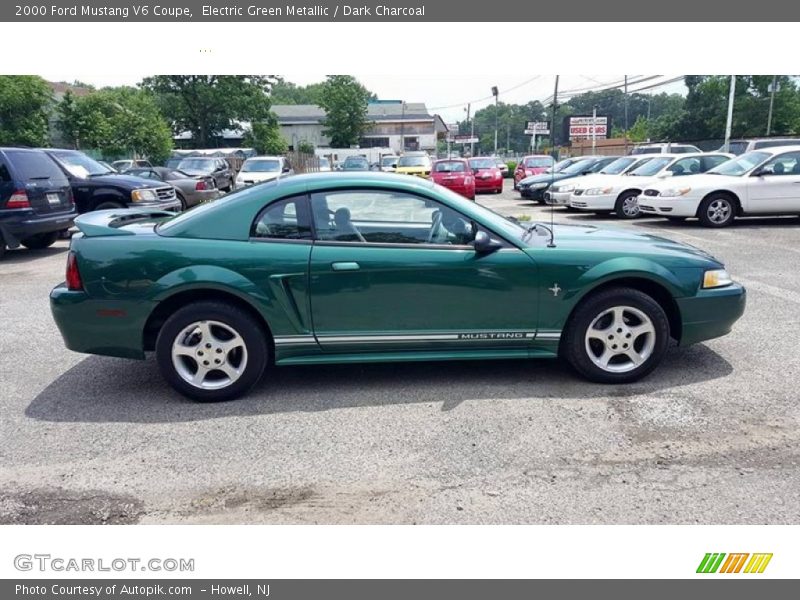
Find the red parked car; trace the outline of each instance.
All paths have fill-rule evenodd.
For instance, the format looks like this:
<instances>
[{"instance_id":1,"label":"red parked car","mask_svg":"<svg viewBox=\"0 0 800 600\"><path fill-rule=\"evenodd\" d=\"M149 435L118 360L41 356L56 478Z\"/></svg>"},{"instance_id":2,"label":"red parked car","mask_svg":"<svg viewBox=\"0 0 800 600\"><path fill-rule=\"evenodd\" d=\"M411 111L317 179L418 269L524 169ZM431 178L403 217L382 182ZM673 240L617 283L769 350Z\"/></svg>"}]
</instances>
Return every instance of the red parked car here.
<instances>
[{"instance_id":1,"label":"red parked car","mask_svg":"<svg viewBox=\"0 0 800 600\"><path fill-rule=\"evenodd\" d=\"M487 191L497 193L503 192L503 178L501 170L498 167L496 158L484 157L478 157L469 159L469 165L473 172L475 181L475 187L476 191Z\"/></svg>"},{"instance_id":2,"label":"red parked car","mask_svg":"<svg viewBox=\"0 0 800 600\"><path fill-rule=\"evenodd\" d=\"M457 193L462 195L471 200L475 200L475 179L467 159L446 159L434 162L431 175L434 182L448 188Z\"/></svg>"},{"instance_id":3,"label":"red parked car","mask_svg":"<svg viewBox=\"0 0 800 600\"><path fill-rule=\"evenodd\" d=\"M523 158L517 165L514 174L514 188L516 191L519 181L529 176L541 174L554 165L554 159L548 155L531 155Z\"/></svg>"}]
</instances>

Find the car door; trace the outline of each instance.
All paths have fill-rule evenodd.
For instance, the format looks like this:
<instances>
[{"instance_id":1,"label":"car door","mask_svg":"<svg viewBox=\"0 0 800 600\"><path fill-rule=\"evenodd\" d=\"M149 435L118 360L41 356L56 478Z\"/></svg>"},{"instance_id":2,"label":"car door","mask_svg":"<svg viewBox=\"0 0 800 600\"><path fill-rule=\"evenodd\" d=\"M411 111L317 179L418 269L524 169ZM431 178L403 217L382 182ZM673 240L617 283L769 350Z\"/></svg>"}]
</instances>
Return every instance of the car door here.
<instances>
[{"instance_id":1,"label":"car door","mask_svg":"<svg viewBox=\"0 0 800 600\"><path fill-rule=\"evenodd\" d=\"M311 309L316 337L323 350L335 352L419 350L451 350L456 351L527 348L534 336L538 302L536 264L527 254L487 230L500 249L488 254L478 254L469 244L480 225L434 199L403 191L355 189L311 193L311 210L316 233L310 265Z\"/></svg>"},{"instance_id":2,"label":"car door","mask_svg":"<svg viewBox=\"0 0 800 600\"><path fill-rule=\"evenodd\" d=\"M757 214L792 212L800 212L800 151L781 154L770 160L748 177L747 188L747 198L744 203L744 209L746 213Z\"/></svg>"}]
</instances>

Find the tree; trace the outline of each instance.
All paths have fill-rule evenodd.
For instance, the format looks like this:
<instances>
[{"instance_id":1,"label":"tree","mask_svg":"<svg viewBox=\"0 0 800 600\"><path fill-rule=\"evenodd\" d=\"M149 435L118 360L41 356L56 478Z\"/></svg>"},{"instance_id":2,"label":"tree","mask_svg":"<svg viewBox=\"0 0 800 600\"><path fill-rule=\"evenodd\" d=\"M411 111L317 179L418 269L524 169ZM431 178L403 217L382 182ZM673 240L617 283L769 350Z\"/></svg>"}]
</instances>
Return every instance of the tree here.
<instances>
[{"instance_id":1,"label":"tree","mask_svg":"<svg viewBox=\"0 0 800 600\"><path fill-rule=\"evenodd\" d=\"M130 154L147 157L153 161L160 162L168 157L172 148L171 129L161 114L153 96L148 91L127 87L101 89L81 97L75 97L68 91L57 108L60 119L58 124L67 141L77 148L96 148L111 156Z\"/></svg>"},{"instance_id":2,"label":"tree","mask_svg":"<svg viewBox=\"0 0 800 600\"><path fill-rule=\"evenodd\" d=\"M226 129L239 129L242 121L256 122L268 118L271 106L269 92L275 80L275 76L249 75L238 76L218 75L158 75L144 79L141 86L156 95L163 114L171 122L175 133L191 132L194 147L208 147Z\"/></svg>"},{"instance_id":3,"label":"tree","mask_svg":"<svg viewBox=\"0 0 800 600\"><path fill-rule=\"evenodd\" d=\"M297 150L301 153L306 154L314 154L315 148L313 144L307 140L301 140L298 144Z\"/></svg>"},{"instance_id":4,"label":"tree","mask_svg":"<svg viewBox=\"0 0 800 600\"><path fill-rule=\"evenodd\" d=\"M497 107L498 139L498 147L508 152L523 153L529 151L532 137L524 133L528 121L548 121L544 106L538 101L531 101L524 105L499 103ZM480 138L476 152L488 153L494 151L495 105L492 104L475 112L474 118L475 134ZM459 132L464 133L470 133L471 127L469 123L459 123Z\"/></svg>"},{"instance_id":5,"label":"tree","mask_svg":"<svg viewBox=\"0 0 800 600\"><path fill-rule=\"evenodd\" d=\"M319 99L319 105L327 112L324 125L328 128L322 132L331 139L331 146L335 148L343 148L358 144L360 139L369 126L367 119L367 107L370 96L370 92L353 77L348 75L333 75L328 77L322 85L322 92Z\"/></svg>"},{"instance_id":6,"label":"tree","mask_svg":"<svg viewBox=\"0 0 800 600\"><path fill-rule=\"evenodd\" d=\"M50 88L42 78L35 76L0 76L0 145L15 145L42 146L47 144L48 134L48 117L52 99Z\"/></svg>"},{"instance_id":7,"label":"tree","mask_svg":"<svg viewBox=\"0 0 800 600\"><path fill-rule=\"evenodd\" d=\"M245 133L243 140L245 146L253 147L259 154L276 155L285 153L287 149L287 144L281 133L280 128L274 115L270 115L270 118L260 121L252 121L250 130Z\"/></svg>"}]
</instances>

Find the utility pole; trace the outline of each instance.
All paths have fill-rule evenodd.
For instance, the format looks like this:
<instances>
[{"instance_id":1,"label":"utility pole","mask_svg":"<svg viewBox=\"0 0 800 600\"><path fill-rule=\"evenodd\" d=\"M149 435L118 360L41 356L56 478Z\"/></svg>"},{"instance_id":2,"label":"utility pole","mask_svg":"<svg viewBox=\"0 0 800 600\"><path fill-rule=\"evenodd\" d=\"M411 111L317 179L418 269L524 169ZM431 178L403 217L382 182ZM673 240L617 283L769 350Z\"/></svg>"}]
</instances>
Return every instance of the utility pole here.
<instances>
[{"instance_id":1,"label":"utility pole","mask_svg":"<svg viewBox=\"0 0 800 600\"><path fill-rule=\"evenodd\" d=\"M625 142L624 140L625 153L627 156L628 152L628 78L626 74L624 77L624 132Z\"/></svg>"},{"instance_id":2,"label":"utility pole","mask_svg":"<svg viewBox=\"0 0 800 600\"><path fill-rule=\"evenodd\" d=\"M497 86L493 86L491 89L493 95L495 99L495 116L494 147L494 156L498 155L497 154L498 146L498 103L499 91Z\"/></svg>"},{"instance_id":3,"label":"utility pole","mask_svg":"<svg viewBox=\"0 0 800 600\"><path fill-rule=\"evenodd\" d=\"M474 138L474 122L470 121L471 109L471 105L469 102L466 109L467 115L467 121L470 126L470 138ZM470 141L470 157L474 156L474 142Z\"/></svg>"},{"instance_id":4,"label":"utility pole","mask_svg":"<svg viewBox=\"0 0 800 600\"><path fill-rule=\"evenodd\" d=\"M555 153L555 124L557 105L557 100L559 79L559 75L555 75L555 84L553 98L551 118L551 128L550 133L552 144L552 152Z\"/></svg>"},{"instance_id":5,"label":"utility pole","mask_svg":"<svg viewBox=\"0 0 800 600\"><path fill-rule=\"evenodd\" d=\"M732 119L734 102L736 78L736 75L731 75L728 108L726 123L725 137L723 149L724 152L729 152L732 123Z\"/></svg>"},{"instance_id":6,"label":"utility pole","mask_svg":"<svg viewBox=\"0 0 800 600\"><path fill-rule=\"evenodd\" d=\"M773 75L771 87L771 91L769 108L767 125L766 132L766 136L770 136L772 123L774 102L777 88L777 75Z\"/></svg>"},{"instance_id":7,"label":"utility pole","mask_svg":"<svg viewBox=\"0 0 800 600\"><path fill-rule=\"evenodd\" d=\"M406 106L404 101L402 101L401 118L401 133L400 137L401 145L400 152L402 155L405 151L404 134L405 110Z\"/></svg>"},{"instance_id":8,"label":"utility pole","mask_svg":"<svg viewBox=\"0 0 800 600\"><path fill-rule=\"evenodd\" d=\"M507 121L507 136L505 150L505 151L507 155L508 151L510 144L510 125Z\"/></svg>"},{"instance_id":9,"label":"utility pole","mask_svg":"<svg viewBox=\"0 0 800 600\"><path fill-rule=\"evenodd\" d=\"M592 154L595 154L596 148L596 127L597 111L596 106L593 106L592 130Z\"/></svg>"}]
</instances>

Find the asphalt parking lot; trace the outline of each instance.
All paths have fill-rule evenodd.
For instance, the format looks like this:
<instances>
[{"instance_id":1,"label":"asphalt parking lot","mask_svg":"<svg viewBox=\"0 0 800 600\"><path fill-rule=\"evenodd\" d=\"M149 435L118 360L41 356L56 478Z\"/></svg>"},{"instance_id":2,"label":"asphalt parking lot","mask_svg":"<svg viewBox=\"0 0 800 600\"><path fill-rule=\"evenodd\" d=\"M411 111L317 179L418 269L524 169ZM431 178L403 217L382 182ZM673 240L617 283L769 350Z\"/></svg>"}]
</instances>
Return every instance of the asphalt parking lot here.
<instances>
[{"instance_id":1,"label":"asphalt parking lot","mask_svg":"<svg viewBox=\"0 0 800 600\"><path fill-rule=\"evenodd\" d=\"M744 220L725 230L707 230L692 222L676 224L650 219L627 222L554 210L556 222L601 224L652 232L705 248L724 260L733 276L748 287L748 310L729 336L684 349L671 348L662 366L646 380L627 386L601 386L578 380L565 365L550 360L281 368L274 371L244 400L214 405L195 404L176 395L161 379L154 361L136 362L71 353L65 349L48 310L48 291L63 278L67 241L43 251L11 250L0 265L0 377L0 523L609 523L792 524L800 522L800 392L796 381L800 368L800 218ZM550 219L550 210L519 200L508 182L504 194L479 196L478 200L502 214Z\"/></svg>"}]
</instances>

